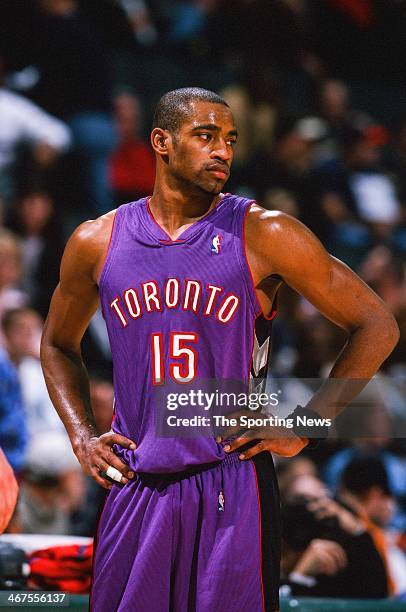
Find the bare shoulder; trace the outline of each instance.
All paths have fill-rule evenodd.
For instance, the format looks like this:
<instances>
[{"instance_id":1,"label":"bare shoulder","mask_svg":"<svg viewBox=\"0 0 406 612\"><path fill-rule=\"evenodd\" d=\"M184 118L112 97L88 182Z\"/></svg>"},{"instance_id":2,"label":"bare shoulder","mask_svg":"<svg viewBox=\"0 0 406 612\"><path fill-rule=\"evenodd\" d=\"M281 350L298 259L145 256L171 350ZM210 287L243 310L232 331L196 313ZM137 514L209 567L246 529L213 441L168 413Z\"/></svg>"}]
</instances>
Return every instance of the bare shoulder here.
<instances>
[{"instance_id":1,"label":"bare shoulder","mask_svg":"<svg viewBox=\"0 0 406 612\"><path fill-rule=\"evenodd\" d=\"M276 274L288 279L291 270L302 268L304 262L308 262L315 268L324 262L328 264L329 256L316 236L302 223L297 219L280 211L269 211L255 203L251 206L246 218L245 233L246 248L250 264L254 271L254 278L263 279L269 275Z\"/></svg>"},{"instance_id":2,"label":"bare shoulder","mask_svg":"<svg viewBox=\"0 0 406 612\"><path fill-rule=\"evenodd\" d=\"M249 209L246 220L246 234L248 239L251 236L262 237L268 240L271 235L274 239L281 239L286 238L288 233L291 237L295 233L312 235L311 231L302 223L297 219L287 214L277 210L268 210L262 207L257 203L253 203Z\"/></svg>"},{"instance_id":3,"label":"bare shoulder","mask_svg":"<svg viewBox=\"0 0 406 612\"><path fill-rule=\"evenodd\" d=\"M74 268L75 274L90 277L96 282L98 278L106 256L113 227L116 210L112 210L96 219L86 221L79 225L72 234L67 243L62 262L61 275L65 272L69 274L71 268Z\"/></svg>"},{"instance_id":4,"label":"bare shoulder","mask_svg":"<svg viewBox=\"0 0 406 612\"><path fill-rule=\"evenodd\" d=\"M109 241L110 238L116 210L112 210L96 219L85 221L76 228L71 237L69 242L71 242L78 246L78 248L95 248L99 245Z\"/></svg>"}]
</instances>

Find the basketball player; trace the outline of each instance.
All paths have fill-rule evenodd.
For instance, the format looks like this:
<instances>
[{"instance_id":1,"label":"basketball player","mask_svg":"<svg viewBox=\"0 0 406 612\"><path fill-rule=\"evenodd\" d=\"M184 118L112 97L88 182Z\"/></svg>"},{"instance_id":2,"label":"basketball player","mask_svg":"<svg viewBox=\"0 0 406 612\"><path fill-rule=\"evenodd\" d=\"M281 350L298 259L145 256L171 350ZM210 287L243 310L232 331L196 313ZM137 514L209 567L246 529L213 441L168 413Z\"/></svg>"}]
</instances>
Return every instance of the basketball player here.
<instances>
[{"instance_id":1,"label":"basketball player","mask_svg":"<svg viewBox=\"0 0 406 612\"><path fill-rule=\"evenodd\" d=\"M190 88L171 91L158 102L150 141L157 159L156 181L152 197L135 201L80 226L69 240L62 262L60 282L53 297L42 342L42 359L50 395L68 431L75 452L85 472L110 491L99 523L91 603L93 611L176 612L253 612L278 610L279 547L277 490L270 451L291 457L308 445L308 439L291 432L288 437L253 441L247 450L241 450L246 438L224 444L211 437L170 439L156 436L154 418L154 388L169 381L184 391L190 381L235 379L248 381L252 362L257 375L265 363L253 356L253 347L265 345L264 330L272 317L276 291L284 281L315 305L325 316L348 332L348 341L333 367L331 377L368 379L374 374L397 342L398 327L382 301L342 263L329 256L315 236L295 218L266 210L246 199L221 192L230 172L237 132L227 103L211 91ZM80 353L81 338L99 302L107 325L114 364L115 414L111 433L99 435L92 415L87 374ZM112 484L103 477L104 472L114 480Z\"/></svg>"}]
</instances>

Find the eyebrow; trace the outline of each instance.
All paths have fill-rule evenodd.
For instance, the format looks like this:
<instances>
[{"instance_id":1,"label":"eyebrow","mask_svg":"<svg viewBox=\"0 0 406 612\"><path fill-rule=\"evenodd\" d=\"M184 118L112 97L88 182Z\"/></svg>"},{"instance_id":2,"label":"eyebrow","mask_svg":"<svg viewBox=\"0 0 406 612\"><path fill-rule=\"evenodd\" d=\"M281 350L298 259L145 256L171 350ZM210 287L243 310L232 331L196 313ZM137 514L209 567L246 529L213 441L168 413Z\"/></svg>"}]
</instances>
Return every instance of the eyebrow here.
<instances>
[{"instance_id":1,"label":"eyebrow","mask_svg":"<svg viewBox=\"0 0 406 612\"><path fill-rule=\"evenodd\" d=\"M192 128L193 132L201 130L217 131L217 132L221 130L218 126L211 124L201 124ZM228 136L238 136L238 131L235 129L228 131Z\"/></svg>"}]
</instances>

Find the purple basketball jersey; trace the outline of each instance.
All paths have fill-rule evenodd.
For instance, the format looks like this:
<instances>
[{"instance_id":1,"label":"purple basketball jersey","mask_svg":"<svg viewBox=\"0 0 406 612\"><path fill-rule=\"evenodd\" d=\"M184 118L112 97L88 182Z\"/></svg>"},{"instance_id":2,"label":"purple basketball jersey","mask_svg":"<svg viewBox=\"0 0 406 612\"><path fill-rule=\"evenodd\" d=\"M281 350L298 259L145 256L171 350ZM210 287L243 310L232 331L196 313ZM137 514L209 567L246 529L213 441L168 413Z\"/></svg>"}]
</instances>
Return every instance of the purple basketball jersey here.
<instances>
[{"instance_id":1,"label":"purple basketball jersey","mask_svg":"<svg viewBox=\"0 0 406 612\"><path fill-rule=\"evenodd\" d=\"M154 392L158 386L170 381L184 391L192 381L195 387L199 380L214 379L233 379L248 382L255 343L255 323L261 312L244 252L244 220L251 201L228 193L214 209L187 229L174 242L154 220L146 198L120 206L116 213L110 246L100 280L100 296L103 315L107 325L114 366L115 414L113 429L133 440L137 445L136 451L118 448L118 455L137 472L177 472L194 465L219 461L226 455L213 436L190 439L157 437L154 416Z\"/></svg>"}]
</instances>

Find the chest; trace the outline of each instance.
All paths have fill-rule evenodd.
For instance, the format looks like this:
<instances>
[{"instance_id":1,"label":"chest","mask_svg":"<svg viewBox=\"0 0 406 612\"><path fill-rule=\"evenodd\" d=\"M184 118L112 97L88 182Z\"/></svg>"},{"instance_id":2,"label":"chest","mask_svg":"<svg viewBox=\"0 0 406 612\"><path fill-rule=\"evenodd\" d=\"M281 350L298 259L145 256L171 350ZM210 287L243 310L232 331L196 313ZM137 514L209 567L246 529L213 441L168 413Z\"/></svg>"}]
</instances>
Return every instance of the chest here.
<instances>
[{"instance_id":1,"label":"chest","mask_svg":"<svg viewBox=\"0 0 406 612\"><path fill-rule=\"evenodd\" d=\"M125 328L132 319L140 319L149 314L148 319L176 316L180 319L192 314L226 323L232 320L246 298L246 292L234 236L208 229L191 243L175 243L155 246L145 245L132 241L124 241L118 246L103 288L103 297L104 305Z\"/></svg>"}]
</instances>

